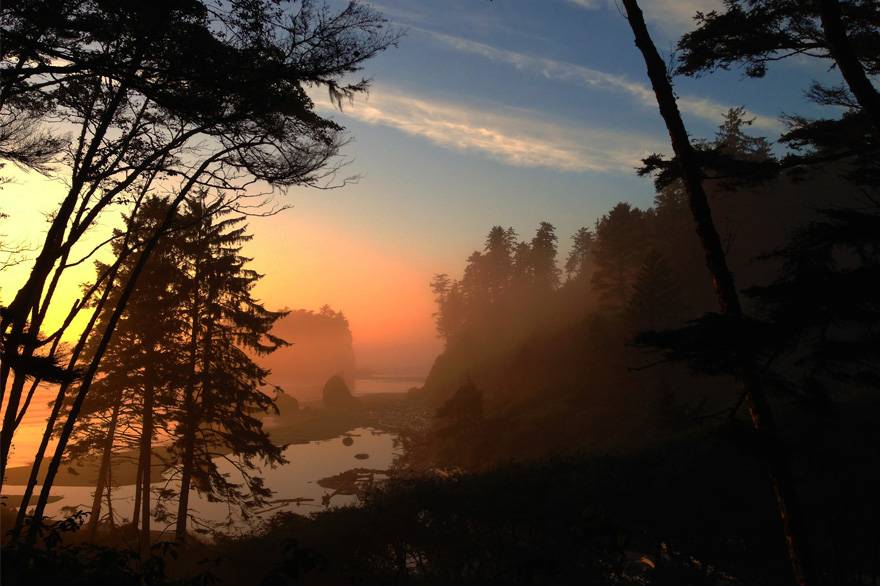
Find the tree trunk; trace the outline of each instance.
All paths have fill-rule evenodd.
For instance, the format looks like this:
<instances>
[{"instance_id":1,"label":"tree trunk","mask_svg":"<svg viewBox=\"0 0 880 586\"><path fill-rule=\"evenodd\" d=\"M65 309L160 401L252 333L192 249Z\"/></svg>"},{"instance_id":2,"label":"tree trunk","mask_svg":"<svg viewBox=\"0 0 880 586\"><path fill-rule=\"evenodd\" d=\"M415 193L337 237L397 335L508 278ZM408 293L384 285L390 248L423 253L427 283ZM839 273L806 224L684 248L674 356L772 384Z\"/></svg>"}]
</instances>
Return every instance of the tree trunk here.
<instances>
[{"instance_id":1,"label":"tree trunk","mask_svg":"<svg viewBox=\"0 0 880 586\"><path fill-rule=\"evenodd\" d=\"M31 398L40 380L40 373L30 373L23 371L15 371L7 405L3 420L3 426L0 432L0 488L2 488L7 464L8 453L11 448L12 439L29 406ZM30 313L31 317L28 326L28 334L24 339L21 356L32 357L36 349L35 341L38 336L50 304L69 257L70 248L62 248L57 258L58 266L53 273L47 291L42 296L42 288L34 300ZM34 376L31 388L23 405L19 407L25 385L29 376ZM60 340L60 334L54 341L48 354L49 357L54 357ZM73 303L71 313L75 312L79 301ZM80 218L77 213L74 223ZM69 326L70 320L65 321Z\"/></svg>"},{"instance_id":2,"label":"tree trunk","mask_svg":"<svg viewBox=\"0 0 880 586\"><path fill-rule=\"evenodd\" d=\"M151 493L150 486L152 462L151 463L152 452L151 448L153 431L153 416L154 390L151 384L147 383L144 390L144 398L142 432L140 451L140 459L143 463L142 468L142 475L140 480L142 484L141 493L142 502L141 507L141 518L140 549L142 558L148 558L151 544L150 501Z\"/></svg>"},{"instance_id":3,"label":"tree trunk","mask_svg":"<svg viewBox=\"0 0 880 586\"><path fill-rule=\"evenodd\" d=\"M141 480L143 476L144 462L139 449L138 467L136 472L134 504L132 515L132 525L135 531L137 531L139 527L142 484Z\"/></svg>"},{"instance_id":4,"label":"tree trunk","mask_svg":"<svg viewBox=\"0 0 880 586\"><path fill-rule=\"evenodd\" d=\"M42 288L57 259L67 223L75 207L78 194L71 188L62 204L47 233L42 249L36 260L27 280L7 307L2 320L0 320L0 331L4 338L4 352L2 368L0 368L0 401L5 398L7 382L10 368L22 339L31 308L38 304Z\"/></svg>"},{"instance_id":5,"label":"tree trunk","mask_svg":"<svg viewBox=\"0 0 880 586\"><path fill-rule=\"evenodd\" d=\"M108 519L111 530L115 530L115 524L113 507L112 502L112 466L110 466L107 473L106 490L106 494L108 514Z\"/></svg>"},{"instance_id":6,"label":"tree trunk","mask_svg":"<svg viewBox=\"0 0 880 586\"><path fill-rule=\"evenodd\" d=\"M40 444L38 448L16 520L12 535L13 540L17 539L23 526L26 515L26 510L38 480L38 475L68 388L70 383L65 382L60 386ZM129 240L127 236L123 246L124 253L120 255L113 265L109 274L107 284L101 296L68 361L67 374L71 375L90 335L99 317L114 286L118 270L124 260L131 251L127 248Z\"/></svg>"},{"instance_id":7,"label":"tree trunk","mask_svg":"<svg viewBox=\"0 0 880 586\"><path fill-rule=\"evenodd\" d=\"M82 189L85 185L87 176L85 169L91 165L127 91L127 83L122 83L116 92L98 121L88 148L79 167L74 169L71 186L51 224L40 252L25 283L19 290L7 307L0 324L0 334L5 338L3 363L0 367L0 402L5 394L9 368L8 356L14 356L18 347L23 342L22 338L30 310L39 306L41 294L52 268L63 252L64 236ZM34 333L38 332L40 323L32 323L29 330Z\"/></svg>"},{"instance_id":8,"label":"tree trunk","mask_svg":"<svg viewBox=\"0 0 880 586\"><path fill-rule=\"evenodd\" d=\"M26 372L16 370L13 374L13 378L3 419L3 425L0 431L0 489L4 483L9 453L11 449L14 432L17 426L18 412L26 380ZM27 357L33 355L33 349L24 348L20 356ZM7 360L9 356L4 356L3 361Z\"/></svg>"},{"instance_id":9,"label":"tree trunk","mask_svg":"<svg viewBox=\"0 0 880 586\"><path fill-rule=\"evenodd\" d=\"M880 132L880 93L875 89L850 43L847 34L838 0L819 0L819 12L824 36L830 52L850 90L863 110L871 120L877 132Z\"/></svg>"},{"instance_id":10,"label":"tree trunk","mask_svg":"<svg viewBox=\"0 0 880 586\"><path fill-rule=\"evenodd\" d=\"M214 154L199 166L169 206L168 213L144 247L121 294L116 307L110 317L94 356L84 374L77 394L71 406L70 412L61 433L40 494L34 514L34 519L38 522L32 524L27 540L32 544L37 536L37 524L42 520L54 480L60 466L63 455L80 411L117 324L137 283L139 277L158 242L169 228L179 206L202 174L213 161L227 153L228 149Z\"/></svg>"},{"instance_id":11,"label":"tree trunk","mask_svg":"<svg viewBox=\"0 0 880 586\"><path fill-rule=\"evenodd\" d=\"M637 46L644 58L661 114L666 124L674 151L679 163L697 233L704 250L706 264L712 278L721 313L737 319L742 318L742 309L732 273L728 267L723 247L713 220L707 196L702 184L702 172L679 111L666 66L651 38L637 0L622 0ZM754 364L747 361L742 366L742 377L748 406L763 458L769 474L783 529L787 551L795 583L799 586L806 586L814 582L805 549L805 537L800 516L796 509L797 501L792 480L782 446L776 433L773 417ZM749 355L747 348L743 348L745 357Z\"/></svg>"},{"instance_id":12,"label":"tree trunk","mask_svg":"<svg viewBox=\"0 0 880 586\"><path fill-rule=\"evenodd\" d=\"M196 296L194 300L191 331L190 350L191 354L189 378L184 393L184 414L185 420L184 431L184 451L182 461L181 485L180 489L176 525L176 541L182 544L186 542L186 533L188 510L188 500L191 483L194 458L195 436L199 422L197 417L194 396L198 347L198 338L200 325L198 290L196 290ZM198 282L199 275L197 259L195 280Z\"/></svg>"},{"instance_id":13,"label":"tree trunk","mask_svg":"<svg viewBox=\"0 0 880 586\"><path fill-rule=\"evenodd\" d=\"M191 486L192 473L194 462L194 451L196 427L197 424L194 417L187 424L185 430L183 459L180 491L176 523L176 541L182 544L186 544L187 530L188 504L189 493Z\"/></svg>"},{"instance_id":14,"label":"tree trunk","mask_svg":"<svg viewBox=\"0 0 880 586\"><path fill-rule=\"evenodd\" d=\"M36 347L34 342L39 333L44 312L37 311L46 281L59 258L65 257L73 242L64 243L64 237L82 190L86 183L87 173L83 170L91 166L116 113L128 91L128 82L122 82L97 122L91 141L79 168L74 168L71 186L49 228L42 248L25 283L19 290L7 307L0 322L0 334L3 338L3 355L0 361L0 404L6 395L8 378L12 364L22 346L22 355L31 355ZM7 412L4 416L3 428L0 432L0 488L5 477L6 466L14 432L14 423L25 382L25 372L16 372L7 400ZM31 324L27 323L28 313L32 314ZM25 336L26 325L29 335ZM57 275L63 269L59 266ZM50 294L44 302L49 302Z\"/></svg>"},{"instance_id":15,"label":"tree trunk","mask_svg":"<svg viewBox=\"0 0 880 586\"><path fill-rule=\"evenodd\" d=\"M50 494L52 485L61 463L65 449L73 431L74 426L100 362L114 332L116 324L120 317L148 258L165 228L164 224L157 231L145 247L122 293L119 301L107 325L100 341L96 352L80 384L80 388L73 402L48 469L34 514L34 520L38 522L42 519ZM37 524L33 523L28 539L32 543L36 536Z\"/></svg>"},{"instance_id":16,"label":"tree trunk","mask_svg":"<svg viewBox=\"0 0 880 586\"><path fill-rule=\"evenodd\" d=\"M199 249L197 245L194 262L192 309L190 319L191 328L189 345L190 359L187 384L184 393L184 450L182 466L181 482L176 523L176 542L183 544L187 541L188 500L191 483L194 456L195 438L198 422L195 410L194 392L196 381L196 372L198 361L198 344L201 325L200 321L201 315L200 291L201 283L201 261ZM202 229L200 224L197 235L200 243Z\"/></svg>"},{"instance_id":17,"label":"tree trunk","mask_svg":"<svg viewBox=\"0 0 880 586\"><path fill-rule=\"evenodd\" d=\"M90 539L94 541L100 520L102 501L105 485L109 484L112 453L121 402L121 394L114 405L104 444L100 467L88 525L87 529Z\"/></svg>"}]
</instances>

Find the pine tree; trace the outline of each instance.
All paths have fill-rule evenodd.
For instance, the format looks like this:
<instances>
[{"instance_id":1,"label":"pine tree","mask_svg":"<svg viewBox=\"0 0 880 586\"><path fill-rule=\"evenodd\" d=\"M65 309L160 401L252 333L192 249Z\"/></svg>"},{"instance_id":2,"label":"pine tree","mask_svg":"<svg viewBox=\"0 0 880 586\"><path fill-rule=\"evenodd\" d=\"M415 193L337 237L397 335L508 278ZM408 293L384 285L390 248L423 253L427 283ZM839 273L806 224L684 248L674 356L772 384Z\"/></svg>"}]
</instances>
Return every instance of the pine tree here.
<instances>
[{"instance_id":1,"label":"pine tree","mask_svg":"<svg viewBox=\"0 0 880 586\"><path fill-rule=\"evenodd\" d=\"M516 242L516 232L511 228L505 229L501 226L496 225L490 231L486 239L483 254L489 299L491 303L496 304L501 301L507 291L510 284L513 260L512 256Z\"/></svg>"},{"instance_id":2,"label":"pine tree","mask_svg":"<svg viewBox=\"0 0 880 586\"><path fill-rule=\"evenodd\" d=\"M591 276L593 268L593 249L595 242L594 233L587 227L581 227L572 237L572 247L566 260L565 267L566 274L569 281L579 281L588 282Z\"/></svg>"},{"instance_id":3,"label":"pine tree","mask_svg":"<svg viewBox=\"0 0 880 586\"><path fill-rule=\"evenodd\" d=\"M520 300L525 292L531 288L534 282L533 268L531 259L532 255L531 246L529 242L518 242L514 248L513 256L512 279L512 288Z\"/></svg>"},{"instance_id":4,"label":"pine tree","mask_svg":"<svg viewBox=\"0 0 880 586\"><path fill-rule=\"evenodd\" d=\"M467 308L461 282L452 279L446 274L438 274L431 280L431 289L434 294L437 307L434 317L438 335L446 341L447 345L463 333L467 325Z\"/></svg>"},{"instance_id":5,"label":"pine tree","mask_svg":"<svg viewBox=\"0 0 880 586\"><path fill-rule=\"evenodd\" d=\"M226 500L244 509L271 494L254 473L259 458L269 466L284 462L281 448L272 444L258 416L274 408L273 399L261 391L269 371L256 364L252 356L271 352L287 343L271 334L272 325L287 313L270 311L253 298L252 289L262 276L247 267L249 259L241 255L242 245L250 239L242 217L209 209L205 193L194 199L151 257L108 346L101 371L76 428L73 455L101 453L101 469L93 506L92 531L100 519L101 495L105 490L114 451L137 449L138 469L133 521L140 529L141 552L149 552L151 519L166 512L163 499L155 510L150 506L154 442L170 443L171 465L179 469L182 480L178 498L178 538L184 542L190 486L214 500ZM167 214L167 202L152 198L137 217L129 219L126 229L149 236L153 225ZM213 458L228 453L244 479L240 484L222 474ZM137 256L133 254L121 270L123 279ZM105 315L114 307L112 294Z\"/></svg>"},{"instance_id":6,"label":"pine tree","mask_svg":"<svg viewBox=\"0 0 880 586\"><path fill-rule=\"evenodd\" d=\"M716 227L706 193L702 183L704 177L701 162L690 140L687 129L682 119L667 67L652 38L637 0L621 0L637 47L642 55L661 115L664 120L678 164L696 229L723 318L733 324L734 331L743 329L744 316L738 290ZM795 582L800 586L807 586L814 581L810 560L805 554L805 536L797 502L797 497L786 456L777 434L774 417L753 358L748 354L747 340L738 340L735 334L728 336L736 344L739 357L739 373L743 382L745 399L760 446L761 455L767 466L785 538L785 543Z\"/></svg>"},{"instance_id":7,"label":"pine tree","mask_svg":"<svg viewBox=\"0 0 880 586\"><path fill-rule=\"evenodd\" d=\"M93 535L101 518L102 494L110 491L109 481L114 453L135 448L140 452L139 470L148 477L144 482L139 474L137 482L138 490L146 489L135 503L136 509L149 499L149 470L144 471L143 462L149 462L154 437L164 425L164 415L160 409L168 404L168 371L173 369L177 349L168 334L179 328L177 306L181 274L178 269L173 240L168 238L154 253L144 269L144 278L139 284L106 352L101 372L75 426L68 454L69 459L78 459L93 454L100 454L99 473L88 528ZM126 219L125 230L134 235L134 246L148 238L167 211L167 203L159 198L150 198L140 207L137 214ZM120 269L120 278L127 278L136 260L136 255L123 254L122 232L117 232L113 253L126 259ZM102 331L120 293L117 287L108 297L98 321L95 333ZM92 335L85 347L86 357L94 352L100 336ZM96 272L100 275L110 268L97 261ZM156 394L165 394L165 400L156 400ZM143 509L150 511L147 503Z\"/></svg>"},{"instance_id":8,"label":"pine tree","mask_svg":"<svg viewBox=\"0 0 880 586\"><path fill-rule=\"evenodd\" d=\"M643 262L635 278L625 311L627 322L634 331L655 330L672 326L681 315L682 309L680 294L681 287L670 266L662 255L655 250L651 250Z\"/></svg>"},{"instance_id":9,"label":"pine tree","mask_svg":"<svg viewBox=\"0 0 880 586\"><path fill-rule=\"evenodd\" d=\"M557 289L559 285L560 272L556 263L558 238L555 233L555 227L550 223L542 221L539 226L530 244L530 262L532 275L536 292L543 294Z\"/></svg>"},{"instance_id":10,"label":"pine tree","mask_svg":"<svg viewBox=\"0 0 880 586\"><path fill-rule=\"evenodd\" d=\"M188 276L184 289L186 324L181 350L188 363L182 376L172 447L173 463L180 476L176 521L176 538L185 543L189 506L189 492L193 488L211 499L220 499L239 506L244 515L249 507L262 503L271 493L262 483L262 478L253 474L259 460L269 466L283 463L282 448L272 444L257 415L274 409L273 399L261 391L269 371L255 363L253 355L269 354L287 343L271 333L272 326L287 313L270 311L253 298L252 291L262 276L246 266L250 260L241 254L243 244L250 240L242 217L206 213L204 198L190 204L194 225L184 247ZM235 482L222 473L214 459L226 452L232 453L224 459L233 464L241 475L242 483Z\"/></svg>"},{"instance_id":11,"label":"pine tree","mask_svg":"<svg viewBox=\"0 0 880 586\"><path fill-rule=\"evenodd\" d=\"M472 325L479 319L487 314L491 303L491 287L490 274L488 268L487 258L480 251L474 251L467 259L465 269L461 281L461 285L467 305L467 320Z\"/></svg>"},{"instance_id":12,"label":"pine tree","mask_svg":"<svg viewBox=\"0 0 880 586\"><path fill-rule=\"evenodd\" d=\"M643 212L627 203L618 203L612 210L597 221L595 243L593 250L595 268L591 280L593 288L598 291L602 302L608 309L619 310L623 308L629 295L633 280L643 257L646 232Z\"/></svg>"}]
</instances>

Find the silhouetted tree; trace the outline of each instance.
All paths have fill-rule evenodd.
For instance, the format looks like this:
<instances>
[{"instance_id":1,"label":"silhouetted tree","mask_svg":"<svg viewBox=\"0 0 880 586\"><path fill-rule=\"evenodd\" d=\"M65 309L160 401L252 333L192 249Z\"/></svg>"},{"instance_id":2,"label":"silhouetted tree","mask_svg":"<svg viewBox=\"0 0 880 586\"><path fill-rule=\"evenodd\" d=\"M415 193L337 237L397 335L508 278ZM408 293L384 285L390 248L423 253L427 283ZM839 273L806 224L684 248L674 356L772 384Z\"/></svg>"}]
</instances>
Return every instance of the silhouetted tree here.
<instances>
[{"instance_id":1,"label":"silhouetted tree","mask_svg":"<svg viewBox=\"0 0 880 586\"><path fill-rule=\"evenodd\" d=\"M40 443L37 449L12 533L12 540L17 539L24 524L28 505L35 489L43 461L69 388L76 378L78 361L89 339L88 335L92 332L110 297L118 285L117 278L118 273L123 264L134 251L136 235L128 230L123 237L119 255L108 269L102 273L94 283L84 291L81 299L75 304L65 319L65 325L69 325L81 307L94 304L94 308L82 333L71 350L65 370L66 375L64 380L60 382ZM143 201L146 192L142 192L136 200L130 217L135 217ZM50 351L54 352L60 339L61 328L56 332ZM29 402L37 384L31 386L23 411ZM45 501L42 491L41 502ZM100 292L99 296L93 299Z\"/></svg>"},{"instance_id":2,"label":"silhouetted tree","mask_svg":"<svg viewBox=\"0 0 880 586\"><path fill-rule=\"evenodd\" d=\"M0 106L0 161L8 161L21 168L38 172L44 174L49 174L52 169L52 163L56 161L59 153L64 145L63 140L42 130L34 119L40 114L26 107L20 107L6 113ZM0 162L0 171L8 163ZM0 186L6 180L0 176Z\"/></svg>"},{"instance_id":3,"label":"silhouetted tree","mask_svg":"<svg viewBox=\"0 0 880 586\"><path fill-rule=\"evenodd\" d=\"M779 171L779 163L772 154L770 142L764 137L747 134L744 129L754 123L754 118L749 118L743 106L727 110L713 140L695 140L692 145L694 157L700 164L704 179L713 180L720 189L732 191L742 187L754 186L777 175ZM658 196L662 196L667 187L677 182L679 191L683 191L682 176L682 168L674 159L668 160L656 153L644 159L644 165L637 171L641 175L654 175Z\"/></svg>"},{"instance_id":4,"label":"silhouetted tree","mask_svg":"<svg viewBox=\"0 0 880 586\"><path fill-rule=\"evenodd\" d=\"M248 196L234 189L254 177L276 185L313 184L327 180L327 167L341 144L340 126L314 114L313 105L303 89L304 84L325 86L337 97L366 88L365 82L342 86L341 78L358 70L362 63L395 41L396 35L372 9L354 2L335 12L307 1L293 7L236 0L218 7L201 2L163 4L74 2L63 5L39 1L4 4L1 10L4 72L0 93L4 106L29 103L46 118L76 125L75 137L64 162L70 170L69 190L55 214L28 278L2 315L3 359L0 368L0 387L8 396L2 439L2 475L24 386L24 369L7 385L12 367L29 359L40 344L40 327L72 249L104 210L152 182L158 169L184 178L175 200L179 202L196 179L233 192L232 199ZM86 368L81 390L87 393L95 368ZM65 432L59 445L66 445Z\"/></svg>"},{"instance_id":5,"label":"silhouetted tree","mask_svg":"<svg viewBox=\"0 0 880 586\"><path fill-rule=\"evenodd\" d=\"M530 243L530 264L534 285L539 292L545 293L556 289L559 285L560 271L556 263L558 238L555 233L555 227L547 222L541 222L535 234Z\"/></svg>"},{"instance_id":6,"label":"silhouetted tree","mask_svg":"<svg viewBox=\"0 0 880 586\"><path fill-rule=\"evenodd\" d=\"M634 331L653 330L674 326L682 314L681 285L664 257L655 250L651 250L636 274L631 293L626 302L625 313L629 325Z\"/></svg>"},{"instance_id":7,"label":"silhouetted tree","mask_svg":"<svg viewBox=\"0 0 880 586\"><path fill-rule=\"evenodd\" d=\"M71 459L81 458L92 453L100 454L99 474L88 527L93 535L101 517L102 493L107 492L114 450L139 450L138 494L144 499L149 499L149 469L144 482L145 467L152 456L152 442L159 429L166 429L164 420L171 398L169 386L175 380L174 373L179 370L179 347L171 333L179 330L181 313L178 307L183 279L179 255L173 238L168 238L156 250L144 269L144 277L134 292L102 363L101 376L95 383L74 430L68 454ZM140 209L138 215L127 219L125 229L139 241L146 240L167 212L167 204L158 198L150 198ZM117 301L119 293L118 288L102 306L102 313L97 324L99 328L104 325ZM127 255L120 271L120 278L126 279L137 259L132 255ZM85 348L86 356L94 351L99 338L93 334ZM119 237L112 245L118 258L123 256L123 240ZM110 268L98 261L95 268L99 276ZM149 518L149 503L142 508ZM136 509L143 507L137 498Z\"/></svg>"},{"instance_id":8,"label":"silhouetted tree","mask_svg":"<svg viewBox=\"0 0 880 586\"><path fill-rule=\"evenodd\" d=\"M270 466L283 463L282 448L272 444L257 415L275 409L272 398L260 390L270 372L255 363L253 356L269 354L287 343L271 333L272 327L286 313L269 311L253 297L252 290L262 276L246 266L250 259L241 255L241 246L250 239L241 216L209 214L202 197L190 204L195 227L184 233L187 237L181 247L188 277L183 286L184 316L183 327L175 333L181 341L179 353L187 357L180 381L171 452L180 477L176 523L176 539L185 543L191 487L213 499L221 499L245 508L262 502L271 492L263 486L262 478L253 474L257 457ZM241 475L245 486L235 482L220 470L214 459L227 451L232 455L225 458Z\"/></svg>"},{"instance_id":9,"label":"silhouetted tree","mask_svg":"<svg viewBox=\"0 0 880 586\"><path fill-rule=\"evenodd\" d=\"M597 221L593 249L594 269L591 279L592 285L599 293L601 301L610 309L619 310L623 308L629 295L633 280L643 258L647 235L644 212L626 203L618 203L612 210Z\"/></svg>"},{"instance_id":10,"label":"silhouetted tree","mask_svg":"<svg viewBox=\"0 0 880 586\"><path fill-rule=\"evenodd\" d=\"M856 103L863 109L876 128L880 128L880 95L868 77L880 73L880 7L871 0L812 0L808 1L786 0L726 0L724 12L697 13L698 29L684 36L679 43L680 55L679 73L690 75L743 63L747 76L762 77L771 63L790 57L805 56L828 60L837 65ZM827 96L841 93L833 89L814 86L814 91Z\"/></svg>"},{"instance_id":11,"label":"silhouetted tree","mask_svg":"<svg viewBox=\"0 0 880 586\"><path fill-rule=\"evenodd\" d=\"M880 319L877 282L880 282L880 208L855 209L822 209L820 217L797 232L787 245L771 255L784 261L784 272L773 284L749 289L749 294L762 301L767 312L766 316L784 335L788 348L801 366L801 380L794 381L795 391L813 405L825 410L836 387L847 389L880 389L880 356L877 329Z\"/></svg>"},{"instance_id":12,"label":"silhouetted tree","mask_svg":"<svg viewBox=\"0 0 880 586\"><path fill-rule=\"evenodd\" d=\"M589 281L592 274L593 266L593 248L595 244L595 240L594 233L588 227L581 227L572 237L572 245L565 264L565 270L569 281Z\"/></svg>"},{"instance_id":13,"label":"silhouetted tree","mask_svg":"<svg viewBox=\"0 0 880 586\"><path fill-rule=\"evenodd\" d=\"M825 411L836 391L847 387L878 387L877 358L875 341L878 310L875 300L876 287L872 285L880 262L878 232L880 176L876 156L876 143L865 138L863 117L851 111L839 119L801 125L782 138L797 148L798 154L788 157L789 164L802 164L797 170L799 179L809 180L814 172L832 170L842 185L859 192L857 201L817 210L819 216L795 232L786 244L763 258L783 262L782 274L772 283L750 289L749 294L761 301L765 312L764 317L776 328L783 341L778 348L768 349L774 356L787 355L799 365L800 380L789 381L789 391L805 399L805 403ZM779 372L780 379L791 379L790 373ZM857 154L840 159L840 152Z\"/></svg>"},{"instance_id":14,"label":"silhouetted tree","mask_svg":"<svg viewBox=\"0 0 880 586\"><path fill-rule=\"evenodd\" d=\"M452 280L445 272L434 276L430 284L431 291L434 295L434 299L438 310L433 314L438 335L447 341L461 330L463 318L463 308L459 282Z\"/></svg>"},{"instance_id":15,"label":"silhouetted tree","mask_svg":"<svg viewBox=\"0 0 880 586\"><path fill-rule=\"evenodd\" d=\"M702 169L680 114L665 62L660 55L647 28L642 11L636 0L621 0L638 48L643 56L660 111L668 130L692 213L722 314L736 323L744 317L739 297L718 232L715 226L704 187ZM812 574L804 549L804 536L789 468L776 433L774 419L757 371L747 351L743 348L741 370L746 399L757 436L761 443L761 454L767 464L783 527L787 549L796 584L806 585L812 582Z\"/></svg>"},{"instance_id":16,"label":"silhouetted tree","mask_svg":"<svg viewBox=\"0 0 880 586\"><path fill-rule=\"evenodd\" d=\"M509 287L510 283L513 261L512 257L517 238L516 232L511 228L505 229L501 226L493 226L487 236L484 248L483 259L490 303L497 303L502 300Z\"/></svg>"},{"instance_id":17,"label":"silhouetted tree","mask_svg":"<svg viewBox=\"0 0 880 586\"><path fill-rule=\"evenodd\" d=\"M466 300L468 311L468 320L472 325L478 319L485 315L491 304L490 288L491 284L487 260L485 256L479 251L474 251L467 259L461 282L461 286Z\"/></svg>"},{"instance_id":18,"label":"silhouetted tree","mask_svg":"<svg viewBox=\"0 0 880 586\"><path fill-rule=\"evenodd\" d=\"M512 280L514 289L518 291L523 291L530 287L533 279L531 260L531 247L529 243L520 241L515 245L513 255Z\"/></svg>"},{"instance_id":19,"label":"silhouetted tree","mask_svg":"<svg viewBox=\"0 0 880 586\"><path fill-rule=\"evenodd\" d=\"M740 160L765 161L772 158L771 143L764 137L755 137L746 133L745 128L754 124L754 118L749 118L747 112L744 107L735 107L727 111L713 141L704 145L699 145L704 148L713 149Z\"/></svg>"}]
</instances>

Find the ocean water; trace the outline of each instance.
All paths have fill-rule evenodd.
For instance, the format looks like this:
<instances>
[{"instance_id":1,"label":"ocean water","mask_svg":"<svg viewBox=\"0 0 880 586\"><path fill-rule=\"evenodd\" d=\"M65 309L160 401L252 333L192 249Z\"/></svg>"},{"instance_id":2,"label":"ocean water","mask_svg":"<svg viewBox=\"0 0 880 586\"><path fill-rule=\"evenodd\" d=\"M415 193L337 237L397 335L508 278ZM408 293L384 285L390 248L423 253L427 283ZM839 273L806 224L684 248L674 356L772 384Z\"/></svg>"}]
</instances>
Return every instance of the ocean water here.
<instances>
[{"instance_id":1,"label":"ocean water","mask_svg":"<svg viewBox=\"0 0 880 586\"><path fill-rule=\"evenodd\" d=\"M51 411L49 404L55 397L56 391L54 387L41 386L36 393L20 425L16 431L13 445L9 455L9 467L31 465L45 429L45 423ZM358 378L355 382L355 395L361 395L381 393L403 393L415 386L420 386L423 382L422 378L391 375L373 375L368 377Z\"/></svg>"},{"instance_id":2,"label":"ocean water","mask_svg":"<svg viewBox=\"0 0 880 586\"><path fill-rule=\"evenodd\" d=\"M260 517L266 517L281 511L291 511L306 514L328 506L323 500L332 492L318 485L317 481L356 468L387 470L398 454L394 435L368 428L359 428L345 434L353 440L352 445L344 445L343 437L288 446L284 453L289 463L280 467L260 469L266 486L274 491L271 504L263 508ZM9 467L31 465L51 409L48 404L55 396L55 388L40 387L16 433L9 459ZM246 529L249 524L223 503L210 502L193 492L190 497L191 510L207 522L216 524L231 521L226 530L234 532ZM374 375L356 380L355 394L402 393L422 383L422 378ZM57 517L75 508L90 509L93 486L56 486L51 494L62 498L48 505L46 514ZM125 522L132 515L134 486L115 487L113 495L113 507L117 522ZM329 500L329 507L353 504L357 497L349 495L334 495ZM232 464L219 458L218 465L234 479L237 472ZM3 487L3 494L22 494L23 486L8 485ZM174 478L152 485L155 491L165 488L175 488ZM355 458L355 454L369 454L367 459ZM155 528L162 531L163 526L159 524ZM300 502L288 502L291 498Z\"/></svg>"},{"instance_id":3,"label":"ocean water","mask_svg":"<svg viewBox=\"0 0 880 586\"><path fill-rule=\"evenodd\" d=\"M191 512L205 521L214 524L228 523L224 530L228 532L241 532L260 519L284 510L306 514L320 510L327 506L341 506L356 503L356 497L352 495L334 495L327 504L322 500L333 492L318 485L318 480L339 474L355 468L388 470L398 453L394 435L368 428L359 428L337 438L287 446L284 454L289 463L275 468L265 468L260 471L266 486L274 491L272 503L261 509L261 513L248 523L224 503L210 502L193 491L190 496ZM48 505L46 514L57 517L63 515L72 508L91 509L93 487L59 486L53 489L52 495L62 499ZM130 519L133 507L134 486L115 487L112 501L117 524ZM232 465L221 458L217 460L222 472L230 473L230 478L235 480L237 472ZM152 484L155 493L164 488L175 488L174 479ZM3 494L20 494L24 488L13 486L4 486ZM174 526L156 523L154 530L173 532ZM355 454L368 454L368 459L355 458ZM283 502L289 499L307 499L302 502ZM353 442L343 442L344 437L350 437ZM156 493L151 506L156 507ZM168 505L173 509L174 503Z\"/></svg>"}]
</instances>

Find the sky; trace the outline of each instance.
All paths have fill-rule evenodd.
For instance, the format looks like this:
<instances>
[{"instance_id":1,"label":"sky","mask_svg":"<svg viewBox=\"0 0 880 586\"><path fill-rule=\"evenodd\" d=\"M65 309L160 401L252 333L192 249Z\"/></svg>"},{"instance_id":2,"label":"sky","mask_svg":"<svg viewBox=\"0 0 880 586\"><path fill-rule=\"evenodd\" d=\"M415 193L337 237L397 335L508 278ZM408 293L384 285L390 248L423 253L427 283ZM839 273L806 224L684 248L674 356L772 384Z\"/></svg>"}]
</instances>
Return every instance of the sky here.
<instances>
[{"instance_id":1,"label":"sky","mask_svg":"<svg viewBox=\"0 0 880 586\"><path fill-rule=\"evenodd\" d=\"M345 125L351 138L343 153L349 163L342 174L358 176L358 181L336 190L294 189L278 200L291 208L273 217L252 219L253 240L245 251L265 276L256 293L270 307L313 308L326 304L346 313L351 324L358 362L362 369L423 376L442 347L434 332L429 281L438 272L460 275L466 257L480 246L491 225L513 226L523 238L530 238L540 220L556 225L563 257L576 228L591 224L620 200L647 207L654 197L650 179L636 177L634 169L644 155L671 150L642 62L620 8L611 0L383 0L371 3L405 34L399 44L370 61L363 73L373 81L370 92L338 110L323 92L312 93L320 112ZM776 67L763 81L749 80L738 70L675 82L685 120L693 137L711 137L727 108L744 105L755 119L753 132L775 138L783 128L778 118L782 113L819 114L802 96L812 78L833 79L835 74L815 63L794 60ZM11 216L0 224L4 240L37 247L45 229L43 214L50 213L63 191L63 183L16 172L0 193L0 209ZM716 0L641 0L658 48L668 58L677 38L691 27L694 12L718 7ZM28 268L26 263L0 273L0 297L7 301ZM72 303L78 284L92 274L86 262L62 286ZM85 251L101 239L98 232L81 247Z\"/></svg>"}]
</instances>

